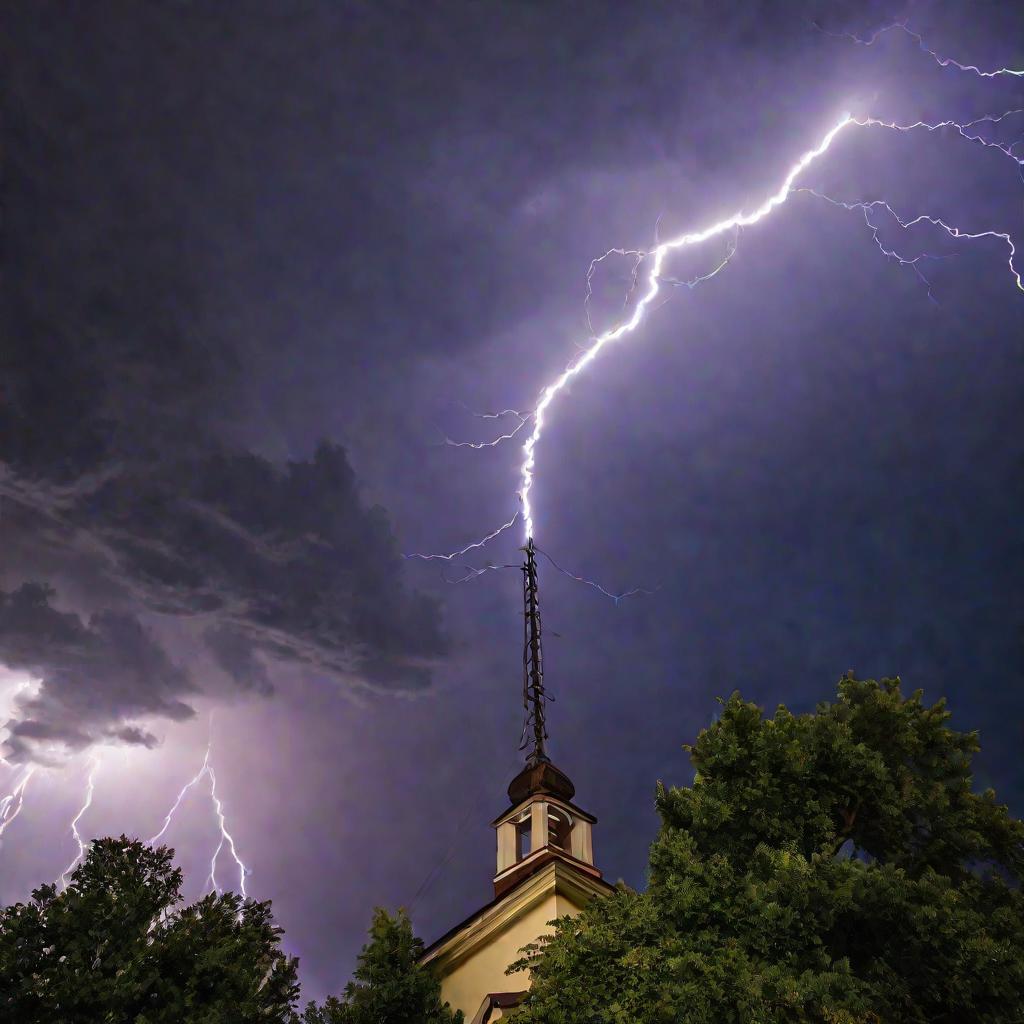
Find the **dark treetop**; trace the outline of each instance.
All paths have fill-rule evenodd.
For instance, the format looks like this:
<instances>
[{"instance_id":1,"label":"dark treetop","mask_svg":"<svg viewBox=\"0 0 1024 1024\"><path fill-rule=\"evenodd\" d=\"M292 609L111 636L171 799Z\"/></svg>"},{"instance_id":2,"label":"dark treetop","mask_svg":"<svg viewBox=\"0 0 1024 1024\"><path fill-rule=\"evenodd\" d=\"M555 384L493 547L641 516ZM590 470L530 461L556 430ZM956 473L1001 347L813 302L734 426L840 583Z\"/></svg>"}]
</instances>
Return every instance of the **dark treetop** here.
<instances>
[{"instance_id":1,"label":"dark treetop","mask_svg":"<svg viewBox=\"0 0 1024 1024\"><path fill-rule=\"evenodd\" d=\"M562 919L553 940L531 951L535 982L520 1020L525 1024L582 1024L599 1020L649 1024L798 1024L933 1024L937 1022L1016 1024L1024 1008L1024 823L1011 817L992 792L972 792L971 759L978 749L977 735L952 730L944 703L926 706L918 693L904 699L895 680L859 681L848 675L839 683L838 698L811 714L793 715L781 705L771 719L735 694L690 750L696 773L692 787L658 788L661 831L650 852L650 888L642 894L625 887L572 919Z\"/></svg>"}]
</instances>

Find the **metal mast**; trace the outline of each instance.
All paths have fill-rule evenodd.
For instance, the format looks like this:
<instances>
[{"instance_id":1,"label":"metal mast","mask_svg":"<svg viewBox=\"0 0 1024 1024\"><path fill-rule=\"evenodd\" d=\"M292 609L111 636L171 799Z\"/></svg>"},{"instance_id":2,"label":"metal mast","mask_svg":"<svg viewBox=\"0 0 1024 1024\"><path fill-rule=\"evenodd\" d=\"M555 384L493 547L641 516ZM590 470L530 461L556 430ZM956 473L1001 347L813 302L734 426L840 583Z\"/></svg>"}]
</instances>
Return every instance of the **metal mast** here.
<instances>
[{"instance_id":1,"label":"metal mast","mask_svg":"<svg viewBox=\"0 0 1024 1024\"><path fill-rule=\"evenodd\" d=\"M537 571L534 542L531 536L524 549L527 558L522 568L524 581L524 613L525 619L524 650L523 699L526 715L521 749L526 749L529 744L528 734L532 729L532 748L527 757L527 763L532 766L549 760L546 753L545 744L548 735L545 720L546 695L543 680L543 663L541 641L541 621L539 609Z\"/></svg>"}]
</instances>

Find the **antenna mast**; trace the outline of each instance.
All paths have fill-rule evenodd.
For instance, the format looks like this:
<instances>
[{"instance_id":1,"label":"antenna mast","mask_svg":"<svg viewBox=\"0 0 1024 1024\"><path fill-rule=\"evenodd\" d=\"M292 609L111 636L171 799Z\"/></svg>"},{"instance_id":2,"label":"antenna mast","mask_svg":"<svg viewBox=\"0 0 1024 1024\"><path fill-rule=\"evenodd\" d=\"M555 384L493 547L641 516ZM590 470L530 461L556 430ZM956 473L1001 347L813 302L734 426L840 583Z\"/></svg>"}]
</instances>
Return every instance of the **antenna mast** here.
<instances>
[{"instance_id":1,"label":"antenna mast","mask_svg":"<svg viewBox=\"0 0 1024 1024\"><path fill-rule=\"evenodd\" d=\"M537 571L534 542L532 536L525 545L526 560L523 567L524 587L524 611L525 621L523 699L526 718L524 725L522 749L527 748L529 741L527 735L532 726L533 745L526 762L531 766L548 761L545 746L547 735L545 716L546 695L543 680L543 663L541 643L541 622L539 609Z\"/></svg>"}]
</instances>

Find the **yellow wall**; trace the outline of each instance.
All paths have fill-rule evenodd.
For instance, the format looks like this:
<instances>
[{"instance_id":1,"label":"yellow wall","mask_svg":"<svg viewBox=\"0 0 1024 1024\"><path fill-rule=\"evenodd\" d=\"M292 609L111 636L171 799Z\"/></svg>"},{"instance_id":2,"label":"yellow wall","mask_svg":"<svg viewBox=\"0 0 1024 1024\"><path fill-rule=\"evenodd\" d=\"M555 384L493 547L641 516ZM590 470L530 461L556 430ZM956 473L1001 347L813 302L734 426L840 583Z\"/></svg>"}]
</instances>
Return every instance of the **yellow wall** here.
<instances>
[{"instance_id":1,"label":"yellow wall","mask_svg":"<svg viewBox=\"0 0 1024 1024\"><path fill-rule=\"evenodd\" d=\"M478 1010L485 995L491 992L520 991L529 987L529 975L525 970L512 975L505 975L505 969L520 956L519 950L552 929L547 924L557 917L577 913L581 909L563 895L552 890L543 900L503 929L499 930L442 978L442 998L465 1013L467 1024Z\"/></svg>"}]
</instances>

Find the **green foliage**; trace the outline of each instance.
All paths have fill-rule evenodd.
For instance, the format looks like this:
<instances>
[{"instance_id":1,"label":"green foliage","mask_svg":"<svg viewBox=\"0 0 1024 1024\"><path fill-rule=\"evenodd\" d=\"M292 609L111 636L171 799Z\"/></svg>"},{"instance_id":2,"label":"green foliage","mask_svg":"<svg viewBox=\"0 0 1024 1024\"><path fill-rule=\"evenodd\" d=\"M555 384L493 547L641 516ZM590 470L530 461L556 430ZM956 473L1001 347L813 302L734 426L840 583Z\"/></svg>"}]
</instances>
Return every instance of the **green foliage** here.
<instances>
[{"instance_id":1,"label":"green foliage","mask_svg":"<svg viewBox=\"0 0 1024 1024\"><path fill-rule=\"evenodd\" d=\"M261 1024L289 1021L298 990L295 960L285 956L278 947L281 930L273 925L269 904L242 900L234 894L210 895L187 907L179 908L182 874L172 864L173 852L163 847L155 849L123 837L95 841L63 893L46 884L33 892L30 902L0 910L0 1023L5 1024Z\"/></svg>"},{"instance_id":2,"label":"green foliage","mask_svg":"<svg viewBox=\"0 0 1024 1024\"><path fill-rule=\"evenodd\" d=\"M410 922L403 910L394 918L379 908L375 911L368 941L359 957L353 980L347 985L341 1000L331 996L322 1006L308 1005L301 1019L302 1024L463 1024L462 1011L452 1012L447 1003L441 1004L439 982L429 969L418 963L424 948L422 941L414 936Z\"/></svg>"},{"instance_id":3,"label":"green foliage","mask_svg":"<svg viewBox=\"0 0 1024 1024\"><path fill-rule=\"evenodd\" d=\"M904 699L897 680L859 681L850 676L840 680L837 700L812 714L794 715L780 706L771 720L736 694L723 703L721 718L689 748L696 772L692 788L657 788L657 805L663 823L650 855L650 889L641 894L622 887L575 918L561 919L550 942L524 952L535 977L528 1003L516 1014L516 1024L652 1024L671 1021L680 1024L927 1024L1010 1024L1024 1020L1024 825L996 803L994 793L973 794L969 770L978 737L952 730L943 702L926 708L919 692Z\"/></svg>"}]
</instances>

